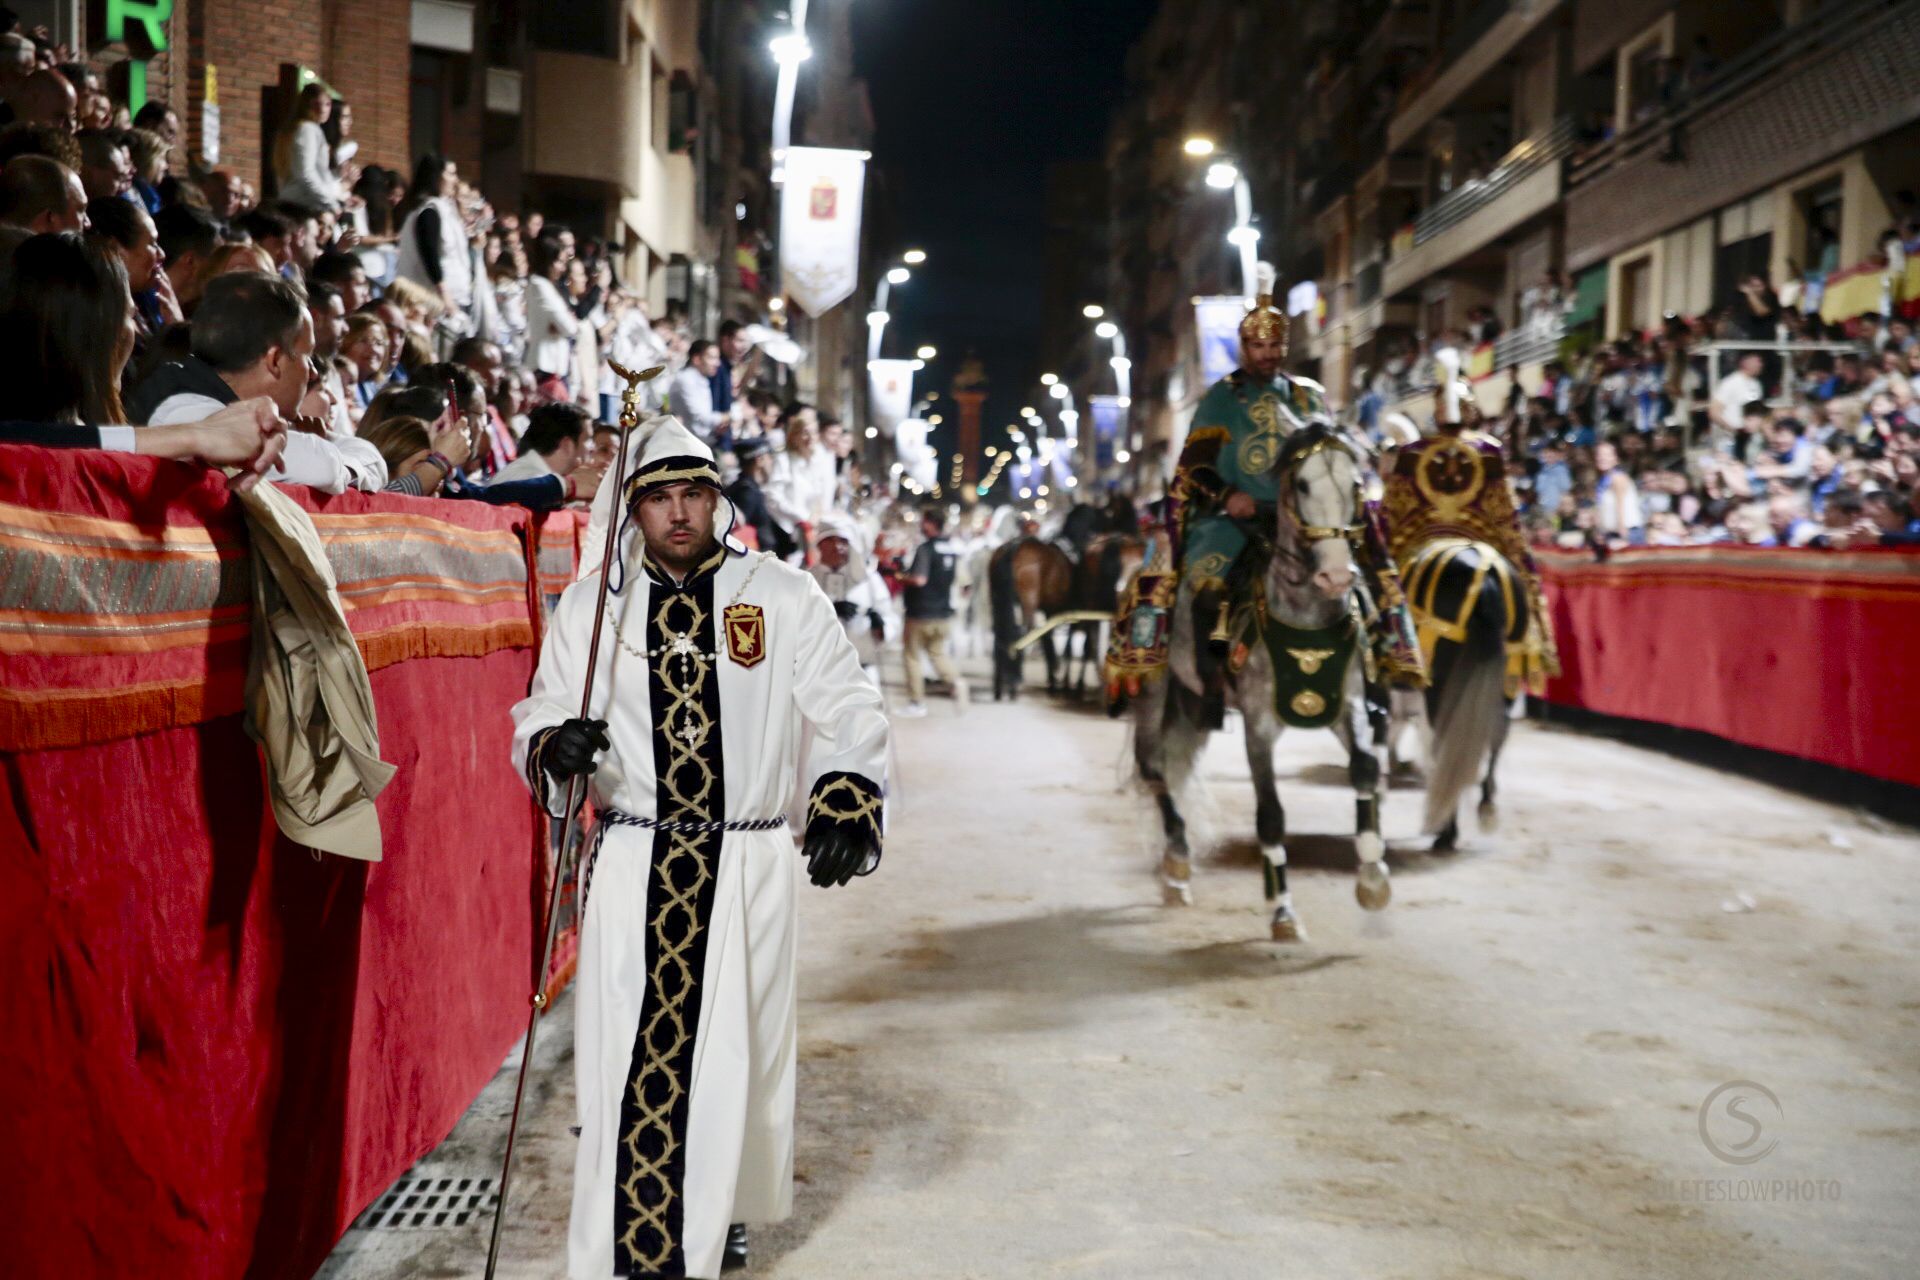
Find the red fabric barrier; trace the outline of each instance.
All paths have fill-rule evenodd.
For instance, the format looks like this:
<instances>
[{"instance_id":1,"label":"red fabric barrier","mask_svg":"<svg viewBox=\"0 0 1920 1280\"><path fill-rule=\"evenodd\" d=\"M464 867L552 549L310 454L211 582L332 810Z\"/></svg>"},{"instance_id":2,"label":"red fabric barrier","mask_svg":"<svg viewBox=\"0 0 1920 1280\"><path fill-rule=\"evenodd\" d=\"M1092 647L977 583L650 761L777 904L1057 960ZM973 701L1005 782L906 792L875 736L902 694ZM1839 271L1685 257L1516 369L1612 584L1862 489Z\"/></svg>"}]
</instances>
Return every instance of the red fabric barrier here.
<instances>
[{"instance_id":1,"label":"red fabric barrier","mask_svg":"<svg viewBox=\"0 0 1920 1280\"><path fill-rule=\"evenodd\" d=\"M1898 550L1833 552L1727 547L1628 550L1597 564L1589 557L1544 552L1540 562L1564 672L1547 690L1547 701L1714 734L1734 742L1841 767L1882 779L1920 786L1920 671L1911 660L1915 636L1920 634L1920 555Z\"/></svg>"},{"instance_id":2,"label":"red fabric barrier","mask_svg":"<svg viewBox=\"0 0 1920 1280\"><path fill-rule=\"evenodd\" d=\"M409 599L374 586L353 618L357 637L404 635L371 678L384 755L399 771L379 800L386 859L373 865L315 856L274 833L258 754L235 715L202 715L155 730L67 747L0 752L0 1026L2 1194L13 1226L0 1253L7 1276L109 1275L273 1280L311 1275L358 1211L449 1131L523 1030L544 871L531 805L509 762L509 705L525 693L533 662L524 552L515 591L519 644L498 627L499 531L524 528L524 512L346 494L313 504L335 515L379 517L353 537L473 539L439 564L443 580ZM91 453L36 458L64 475L26 478L0 457L0 507L61 487L146 530L212 528L244 542L227 504L185 468ZM435 520L437 529L395 532L394 515ZM0 581L21 562L0 541ZM461 590L461 565L482 571Z\"/></svg>"}]
</instances>

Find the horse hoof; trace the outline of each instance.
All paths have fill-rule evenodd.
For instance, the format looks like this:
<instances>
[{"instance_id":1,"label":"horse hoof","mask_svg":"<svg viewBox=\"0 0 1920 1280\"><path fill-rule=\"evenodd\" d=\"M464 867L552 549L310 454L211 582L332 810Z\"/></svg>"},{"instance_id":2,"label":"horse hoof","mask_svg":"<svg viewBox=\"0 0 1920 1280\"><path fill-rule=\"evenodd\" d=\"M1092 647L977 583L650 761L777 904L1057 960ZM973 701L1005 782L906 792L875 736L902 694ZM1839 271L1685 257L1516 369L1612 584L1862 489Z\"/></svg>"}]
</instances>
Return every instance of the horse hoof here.
<instances>
[{"instance_id":1,"label":"horse hoof","mask_svg":"<svg viewBox=\"0 0 1920 1280\"><path fill-rule=\"evenodd\" d=\"M1281 943L1296 943L1305 941L1307 937L1306 931L1289 906L1283 905L1276 908L1271 921L1271 936L1273 941Z\"/></svg>"},{"instance_id":2,"label":"horse hoof","mask_svg":"<svg viewBox=\"0 0 1920 1280\"><path fill-rule=\"evenodd\" d=\"M1478 824L1481 831L1489 833L1496 832L1499 828L1499 812L1496 805L1493 801L1485 801L1478 806L1477 813Z\"/></svg>"},{"instance_id":3,"label":"horse hoof","mask_svg":"<svg viewBox=\"0 0 1920 1280\"><path fill-rule=\"evenodd\" d=\"M1172 906L1187 906L1192 904L1190 883L1191 875L1190 859L1187 855L1167 853L1161 860L1160 870L1165 904Z\"/></svg>"},{"instance_id":4,"label":"horse hoof","mask_svg":"<svg viewBox=\"0 0 1920 1280\"><path fill-rule=\"evenodd\" d=\"M1356 880L1355 892L1357 901L1362 908L1369 911L1377 911L1386 907L1391 900L1391 885L1388 870L1384 862L1369 862L1362 865Z\"/></svg>"}]
</instances>

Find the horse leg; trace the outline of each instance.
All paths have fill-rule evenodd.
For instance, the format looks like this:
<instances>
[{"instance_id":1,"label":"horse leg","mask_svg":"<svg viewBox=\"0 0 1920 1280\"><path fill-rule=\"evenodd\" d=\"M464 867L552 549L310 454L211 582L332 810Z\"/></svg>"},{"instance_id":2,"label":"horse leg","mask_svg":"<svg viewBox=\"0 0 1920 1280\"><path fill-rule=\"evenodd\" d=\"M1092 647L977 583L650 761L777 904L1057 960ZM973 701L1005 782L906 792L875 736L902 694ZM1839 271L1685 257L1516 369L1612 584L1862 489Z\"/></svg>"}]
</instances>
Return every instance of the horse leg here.
<instances>
[{"instance_id":1,"label":"horse leg","mask_svg":"<svg viewBox=\"0 0 1920 1280\"><path fill-rule=\"evenodd\" d=\"M1186 740L1192 735L1177 733L1182 725L1172 681L1167 680L1154 692L1139 698L1135 738L1135 757L1140 776L1157 803L1163 823L1164 842L1158 868L1166 905L1191 905L1191 860L1185 822L1174 797L1174 750L1197 749L1197 743L1170 741L1176 736Z\"/></svg>"},{"instance_id":2,"label":"horse leg","mask_svg":"<svg viewBox=\"0 0 1920 1280\"><path fill-rule=\"evenodd\" d=\"M1055 642L1056 632L1050 632L1041 639L1047 674L1047 690L1049 695L1058 696L1064 689L1060 667L1062 659Z\"/></svg>"},{"instance_id":3,"label":"horse leg","mask_svg":"<svg viewBox=\"0 0 1920 1280\"><path fill-rule=\"evenodd\" d=\"M1450 854L1458 851L1459 829L1457 815L1449 815L1448 819L1435 834L1429 850L1433 854ZM1435 722L1441 690L1439 686L1441 675L1436 662L1436 670L1433 681L1425 695L1426 720L1431 734L1431 727ZM1431 747L1427 758L1431 759ZM1447 674L1451 674L1450 664Z\"/></svg>"},{"instance_id":4,"label":"horse leg","mask_svg":"<svg viewBox=\"0 0 1920 1280\"><path fill-rule=\"evenodd\" d=\"M1355 690L1348 703L1350 778L1356 796L1356 849L1359 861L1355 891L1357 901L1365 910L1380 910L1390 902L1391 888L1381 828L1381 813L1385 781L1382 765L1389 728L1390 716L1386 691L1369 689L1363 685Z\"/></svg>"},{"instance_id":5,"label":"horse leg","mask_svg":"<svg viewBox=\"0 0 1920 1280\"><path fill-rule=\"evenodd\" d=\"M1504 715L1495 731L1482 784L1480 801L1477 812L1478 825L1482 831L1490 833L1499 830L1499 817L1496 795L1497 791L1496 776L1497 764L1510 728L1510 723Z\"/></svg>"},{"instance_id":6,"label":"horse leg","mask_svg":"<svg viewBox=\"0 0 1920 1280\"><path fill-rule=\"evenodd\" d=\"M1284 810L1277 791L1273 765L1273 747L1281 728L1264 703L1243 711L1245 747L1256 798L1256 833L1262 849L1267 901L1275 903L1270 924L1272 939L1279 942L1297 942L1306 939L1306 930L1295 914L1287 881Z\"/></svg>"}]
</instances>

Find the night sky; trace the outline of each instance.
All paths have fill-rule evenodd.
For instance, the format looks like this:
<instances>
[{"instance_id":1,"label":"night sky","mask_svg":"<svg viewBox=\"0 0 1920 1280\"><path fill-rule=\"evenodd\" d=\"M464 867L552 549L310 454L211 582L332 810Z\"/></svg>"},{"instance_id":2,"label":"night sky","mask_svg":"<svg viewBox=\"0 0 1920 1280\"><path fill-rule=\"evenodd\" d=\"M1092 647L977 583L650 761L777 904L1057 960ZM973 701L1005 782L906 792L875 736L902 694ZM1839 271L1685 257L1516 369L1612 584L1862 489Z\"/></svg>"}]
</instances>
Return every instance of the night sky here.
<instances>
[{"instance_id":1,"label":"night sky","mask_svg":"<svg viewBox=\"0 0 1920 1280\"><path fill-rule=\"evenodd\" d=\"M881 168L900 248L920 246L930 257L908 285L893 294L885 355L906 356L923 342L937 346L941 358L916 380L916 394L947 387L960 357L972 348L986 364L993 394L986 411L988 431L1006 425L1038 372L1043 258L1044 173L1049 162L1101 157L1111 114L1123 88L1125 54L1157 7L1157 0L860 0L853 13L856 70L868 80L876 127L873 162Z\"/></svg>"}]
</instances>

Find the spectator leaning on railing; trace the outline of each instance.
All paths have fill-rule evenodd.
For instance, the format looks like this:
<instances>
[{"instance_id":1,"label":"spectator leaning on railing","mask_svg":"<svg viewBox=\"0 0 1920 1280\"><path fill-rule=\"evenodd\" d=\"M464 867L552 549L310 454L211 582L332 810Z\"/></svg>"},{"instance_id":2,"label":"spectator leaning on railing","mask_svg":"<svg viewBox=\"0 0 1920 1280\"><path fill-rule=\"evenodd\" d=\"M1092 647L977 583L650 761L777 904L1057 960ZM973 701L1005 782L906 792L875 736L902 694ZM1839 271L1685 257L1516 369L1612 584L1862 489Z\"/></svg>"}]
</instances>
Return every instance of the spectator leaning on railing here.
<instances>
[{"instance_id":1,"label":"spectator leaning on railing","mask_svg":"<svg viewBox=\"0 0 1920 1280\"><path fill-rule=\"evenodd\" d=\"M135 418L157 425L196 421L237 400L264 394L291 421L309 389L315 335L304 292L298 285L276 276L242 271L216 277L209 284L191 323L192 354L182 361L165 363L136 390L132 407ZM387 484L386 465L376 449L350 437L330 438L324 424L315 424L315 431L298 430L289 441L281 470L270 478L307 484L326 493L339 493L350 487L376 492Z\"/></svg>"}]
</instances>

